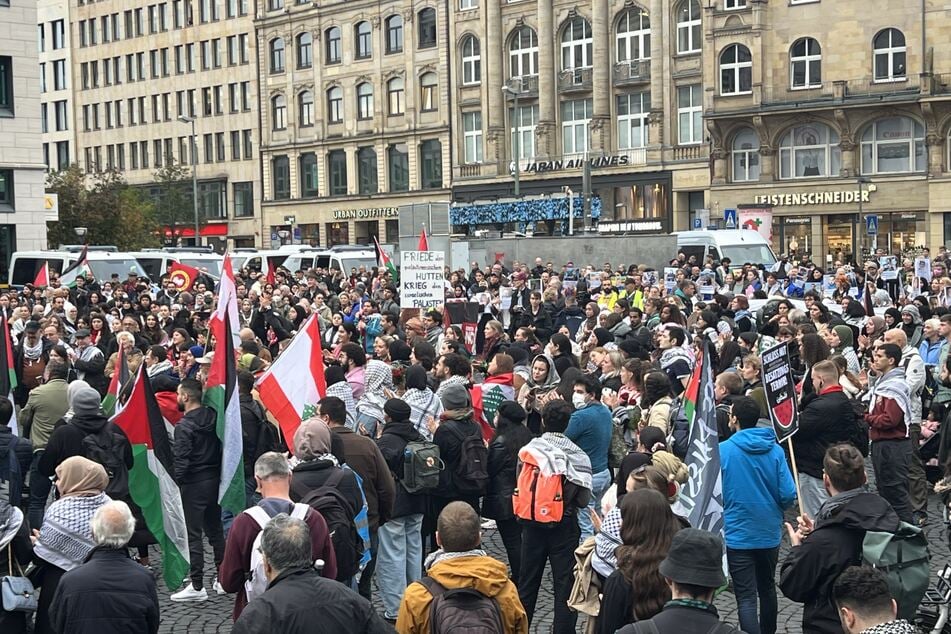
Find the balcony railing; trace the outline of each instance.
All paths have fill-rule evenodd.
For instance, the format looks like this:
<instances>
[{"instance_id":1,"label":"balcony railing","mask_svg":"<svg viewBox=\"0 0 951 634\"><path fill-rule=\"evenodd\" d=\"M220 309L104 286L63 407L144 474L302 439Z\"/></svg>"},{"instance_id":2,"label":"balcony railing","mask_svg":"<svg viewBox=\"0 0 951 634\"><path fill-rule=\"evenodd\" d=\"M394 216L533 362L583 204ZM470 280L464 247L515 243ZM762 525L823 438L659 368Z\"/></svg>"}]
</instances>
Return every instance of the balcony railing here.
<instances>
[{"instance_id":1,"label":"balcony railing","mask_svg":"<svg viewBox=\"0 0 951 634\"><path fill-rule=\"evenodd\" d=\"M637 166L646 165L647 161L647 152L645 147L638 148L622 149L617 152L618 156L627 156L629 166Z\"/></svg>"},{"instance_id":2,"label":"balcony railing","mask_svg":"<svg viewBox=\"0 0 951 634\"><path fill-rule=\"evenodd\" d=\"M590 90L592 86L592 68L579 68L562 71L558 77L558 87L561 92L583 91Z\"/></svg>"},{"instance_id":3,"label":"balcony railing","mask_svg":"<svg viewBox=\"0 0 951 634\"><path fill-rule=\"evenodd\" d=\"M476 178L481 176L482 163L475 163L473 164L464 164L459 166L459 178Z\"/></svg>"},{"instance_id":4,"label":"balcony railing","mask_svg":"<svg viewBox=\"0 0 951 634\"><path fill-rule=\"evenodd\" d=\"M673 160L676 161L699 160L706 159L708 158L708 146L703 144L698 145L678 146L673 148Z\"/></svg>"},{"instance_id":5,"label":"balcony railing","mask_svg":"<svg viewBox=\"0 0 951 634\"><path fill-rule=\"evenodd\" d=\"M896 80L875 81L873 77L855 80L847 80L833 83L836 88L841 84L844 98L883 98L904 95L916 95L920 93L920 82L915 78L903 78Z\"/></svg>"},{"instance_id":6,"label":"balcony railing","mask_svg":"<svg viewBox=\"0 0 951 634\"><path fill-rule=\"evenodd\" d=\"M951 93L951 73L946 73L944 74L934 74L931 79L932 81L932 94L947 94Z\"/></svg>"},{"instance_id":7,"label":"balcony railing","mask_svg":"<svg viewBox=\"0 0 951 634\"><path fill-rule=\"evenodd\" d=\"M511 78L505 83L509 88L517 92L521 96L532 96L537 95L538 89L538 78L536 74L535 76L524 76Z\"/></svg>"},{"instance_id":8,"label":"balcony railing","mask_svg":"<svg viewBox=\"0 0 951 634\"><path fill-rule=\"evenodd\" d=\"M650 82L650 60L634 60L616 63L614 66L614 83L617 85L629 85Z\"/></svg>"}]
</instances>

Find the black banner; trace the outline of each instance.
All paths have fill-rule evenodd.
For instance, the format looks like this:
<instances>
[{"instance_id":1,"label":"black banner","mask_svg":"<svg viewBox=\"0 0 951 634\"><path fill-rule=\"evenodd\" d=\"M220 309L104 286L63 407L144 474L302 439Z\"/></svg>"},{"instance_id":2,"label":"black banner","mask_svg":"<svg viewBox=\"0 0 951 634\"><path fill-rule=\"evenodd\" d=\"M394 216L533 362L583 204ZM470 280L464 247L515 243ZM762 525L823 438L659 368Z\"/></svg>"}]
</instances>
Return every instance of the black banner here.
<instances>
[{"instance_id":1,"label":"black banner","mask_svg":"<svg viewBox=\"0 0 951 634\"><path fill-rule=\"evenodd\" d=\"M781 442L795 434L798 429L798 413L794 382L787 344L782 343L764 351L761 356L762 362L762 379L768 408L778 442Z\"/></svg>"}]
</instances>

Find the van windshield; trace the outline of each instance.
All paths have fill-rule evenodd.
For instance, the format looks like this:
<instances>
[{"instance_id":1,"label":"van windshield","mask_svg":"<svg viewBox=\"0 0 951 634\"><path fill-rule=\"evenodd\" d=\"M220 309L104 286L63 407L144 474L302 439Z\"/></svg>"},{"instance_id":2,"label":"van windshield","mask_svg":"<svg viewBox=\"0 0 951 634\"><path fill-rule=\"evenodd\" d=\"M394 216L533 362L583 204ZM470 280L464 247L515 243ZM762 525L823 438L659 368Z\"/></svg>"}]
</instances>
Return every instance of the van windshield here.
<instances>
[{"instance_id":1,"label":"van windshield","mask_svg":"<svg viewBox=\"0 0 951 634\"><path fill-rule=\"evenodd\" d=\"M188 258L177 258L182 264L199 269L206 269L208 273L215 277L220 277L221 273L222 261L217 259L205 258L206 259Z\"/></svg>"},{"instance_id":2,"label":"van windshield","mask_svg":"<svg viewBox=\"0 0 951 634\"><path fill-rule=\"evenodd\" d=\"M349 274L352 268L359 269L362 265L367 272L377 265L375 257L370 257L366 258L362 257L341 257L340 260L345 273Z\"/></svg>"},{"instance_id":3,"label":"van windshield","mask_svg":"<svg viewBox=\"0 0 951 634\"><path fill-rule=\"evenodd\" d=\"M90 259L89 265L96 279L102 281L109 281L113 274L117 274L120 280L124 283L127 278L130 271L134 271L141 277L146 277L146 273L141 266L138 261L133 258L109 258L111 259L96 260Z\"/></svg>"},{"instance_id":4,"label":"van windshield","mask_svg":"<svg viewBox=\"0 0 951 634\"><path fill-rule=\"evenodd\" d=\"M764 244L734 244L732 245L721 245L721 257L725 257L730 259L732 265L739 266L745 263L770 265L775 264L776 261L768 246Z\"/></svg>"}]
</instances>

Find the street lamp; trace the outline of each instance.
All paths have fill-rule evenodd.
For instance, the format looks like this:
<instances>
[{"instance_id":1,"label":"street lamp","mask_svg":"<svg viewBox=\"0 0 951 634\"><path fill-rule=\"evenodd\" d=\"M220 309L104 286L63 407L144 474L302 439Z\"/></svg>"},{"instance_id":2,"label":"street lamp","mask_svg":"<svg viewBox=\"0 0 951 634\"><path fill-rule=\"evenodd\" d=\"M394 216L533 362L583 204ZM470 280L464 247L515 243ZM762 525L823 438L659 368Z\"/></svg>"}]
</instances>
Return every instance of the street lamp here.
<instances>
[{"instance_id":1,"label":"street lamp","mask_svg":"<svg viewBox=\"0 0 951 634\"><path fill-rule=\"evenodd\" d=\"M193 203L195 230L195 245L200 247L200 236L197 185L197 143L195 127L196 118L185 115L179 115L178 120L183 123L191 125L191 154L193 197Z\"/></svg>"},{"instance_id":2,"label":"street lamp","mask_svg":"<svg viewBox=\"0 0 951 634\"><path fill-rule=\"evenodd\" d=\"M520 198L520 135L518 131L516 118L519 117L518 108L518 91L506 84L501 87L503 94L512 96L513 104L511 127L513 132L513 159L514 167L513 171L514 183L514 194L515 198Z\"/></svg>"},{"instance_id":3,"label":"street lamp","mask_svg":"<svg viewBox=\"0 0 951 634\"><path fill-rule=\"evenodd\" d=\"M871 179L866 176L859 176L857 180L859 187L859 192L858 209L861 223L867 223L863 214L863 208L864 186L872 183ZM870 255L877 249L877 229L875 234L872 238L871 252ZM867 243L868 236L868 232L866 228L866 240L862 241Z\"/></svg>"},{"instance_id":4,"label":"street lamp","mask_svg":"<svg viewBox=\"0 0 951 634\"><path fill-rule=\"evenodd\" d=\"M78 238L85 244L86 240L84 239L87 234L87 227L78 226L73 229Z\"/></svg>"}]
</instances>

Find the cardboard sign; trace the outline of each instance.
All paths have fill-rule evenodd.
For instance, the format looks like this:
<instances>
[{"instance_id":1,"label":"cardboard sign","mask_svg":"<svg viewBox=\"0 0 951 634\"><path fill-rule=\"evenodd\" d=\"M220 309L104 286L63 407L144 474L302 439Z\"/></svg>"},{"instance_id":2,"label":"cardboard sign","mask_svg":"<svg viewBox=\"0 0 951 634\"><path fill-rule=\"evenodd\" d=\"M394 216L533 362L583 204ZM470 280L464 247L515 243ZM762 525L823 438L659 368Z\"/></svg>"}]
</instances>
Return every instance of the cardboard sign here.
<instances>
[{"instance_id":1,"label":"cardboard sign","mask_svg":"<svg viewBox=\"0 0 951 634\"><path fill-rule=\"evenodd\" d=\"M766 396L767 405L778 443L795 434L798 429L798 413L795 390L795 386L787 344L782 343L763 351L762 356L762 379Z\"/></svg>"},{"instance_id":2,"label":"cardboard sign","mask_svg":"<svg viewBox=\"0 0 951 634\"><path fill-rule=\"evenodd\" d=\"M402 251L401 256L400 281L401 286L400 301L402 308L423 309L433 309L442 306L445 302L444 268L445 264L445 251Z\"/></svg>"}]
</instances>

